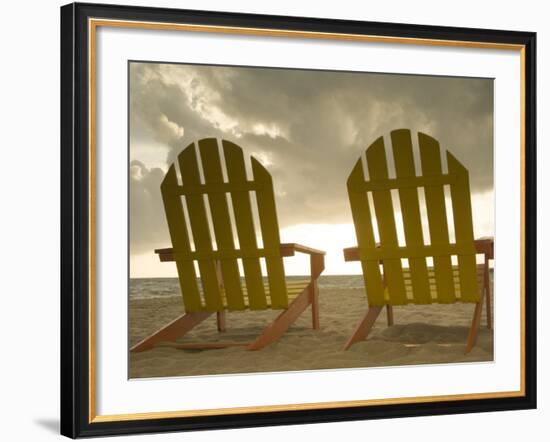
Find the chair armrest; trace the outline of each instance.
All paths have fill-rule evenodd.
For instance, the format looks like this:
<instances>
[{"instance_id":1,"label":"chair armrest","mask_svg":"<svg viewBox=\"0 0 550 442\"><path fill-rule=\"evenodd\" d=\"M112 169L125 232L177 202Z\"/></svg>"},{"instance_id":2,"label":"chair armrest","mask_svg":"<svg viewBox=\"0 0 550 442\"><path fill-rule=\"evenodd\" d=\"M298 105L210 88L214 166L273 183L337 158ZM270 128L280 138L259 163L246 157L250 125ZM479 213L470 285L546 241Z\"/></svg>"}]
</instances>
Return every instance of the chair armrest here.
<instances>
[{"instance_id":1,"label":"chair armrest","mask_svg":"<svg viewBox=\"0 0 550 442\"><path fill-rule=\"evenodd\" d=\"M484 254L487 259L494 259L494 239L491 237L482 237L474 241L475 248L477 253ZM358 247L343 248L344 258L346 262L355 261L360 261L359 251Z\"/></svg>"},{"instance_id":2,"label":"chair armrest","mask_svg":"<svg viewBox=\"0 0 550 442\"><path fill-rule=\"evenodd\" d=\"M494 259L494 237L483 237L475 240L474 242L477 253L483 253L487 259Z\"/></svg>"},{"instance_id":3,"label":"chair armrest","mask_svg":"<svg viewBox=\"0 0 550 442\"><path fill-rule=\"evenodd\" d=\"M283 257L290 256L294 256L296 252L312 255L325 255L326 252L295 243L284 243L280 245L281 254Z\"/></svg>"},{"instance_id":4,"label":"chair armrest","mask_svg":"<svg viewBox=\"0 0 550 442\"><path fill-rule=\"evenodd\" d=\"M349 247L351 248L347 248L343 249L344 259L347 262L356 261L360 261L359 251L359 247Z\"/></svg>"},{"instance_id":5,"label":"chair armrest","mask_svg":"<svg viewBox=\"0 0 550 442\"><path fill-rule=\"evenodd\" d=\"M154 252L159 255L159 260L162 262L166 262L175 261L175 258L173 254L173 248L163 248L161 249L155 249Z\"/></svg>"},{"instance_id":6,"label":"chair armrest","mask_svg":"<svg viewBox=\"0 0 550 442\"><path fill-rule=\"evenodd\" d=\"M280 250L283 257L290 256L294 256L296 252L306 253L310 255L311 275L312 281L318 278L324 269L324 258L325 252L298 244L292 243L288 243L286 244L281 244ZM175 261L175 257L173 252L173 248L163 248L161 249L155 249L154 252L159 255L159 260L162 262L166 262Z\"/></svg>"},{"instance_id":7,"label":"chair armrest","mask_svg":"<svg viewBox=\"0 0 550 442\"><path fill-rule=\"evenodd\" d=\"M303 253L311 255L325 255L324 251L319 250L302 245L294 243L285 243L280 246L281 255L284 257L289 256L294 256L296 252ZM169 248L154 249L154 252L159 255L159 260L162 262L176 261L173 252L173 248Z\"/></svg>"},{"instance_id":8,"label":"chair armrest","mask_svg":"<svg viewBox=\"0 0 550 442\"><path fill-rule=\"evenodd\" d=\"M281 256L286 257L290 256L294 256L296 252L302 253L310 255L310 272L312 284L316 282L314 281L320 276L323 271L325 267L325 259L324 261L325 252L320 250L315 249L298 244L294 243L285 243L280 245Z\"/></svg>"}]
</instances>

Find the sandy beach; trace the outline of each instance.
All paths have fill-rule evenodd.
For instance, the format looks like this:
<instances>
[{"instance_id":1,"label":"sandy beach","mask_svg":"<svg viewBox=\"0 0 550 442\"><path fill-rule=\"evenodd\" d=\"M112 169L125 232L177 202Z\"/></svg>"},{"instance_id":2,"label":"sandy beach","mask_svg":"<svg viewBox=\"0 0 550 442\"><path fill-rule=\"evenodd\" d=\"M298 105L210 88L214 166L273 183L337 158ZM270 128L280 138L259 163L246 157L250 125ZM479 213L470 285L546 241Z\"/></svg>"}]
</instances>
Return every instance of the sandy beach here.
<instances>
[{"instance_id":1,"label":"sandy beach","mask_svg":"<svg viewBox=\"0 0 550 442\"><path fill-rule=\"evenodd\" d=\"M387 327L385 310L379 317L367 340L356 344L346 351L341 348L368 307L364 289L352 288L321 288L319 296L321 330L311 329L311 315L308 309L279 341L259 351L247 351L242 347L202 350L184 350L160 346L148 351L130 354L130 377L135 378L280 371L385 366L483 361L493 361L493 332L486 327L486 318L484 310L477 344L469 354L464 354L465 343L473 312L473 304L430 305L426 306L412 305L394 308L394 326ZM215 314L177 342L252 341L276 315L276 311L246 311L227 313L227 332L217 332ZM175 295L146 299L130 299L130 346L136 343L183 312L181 296Z\"/></svg>"}]
</instances>

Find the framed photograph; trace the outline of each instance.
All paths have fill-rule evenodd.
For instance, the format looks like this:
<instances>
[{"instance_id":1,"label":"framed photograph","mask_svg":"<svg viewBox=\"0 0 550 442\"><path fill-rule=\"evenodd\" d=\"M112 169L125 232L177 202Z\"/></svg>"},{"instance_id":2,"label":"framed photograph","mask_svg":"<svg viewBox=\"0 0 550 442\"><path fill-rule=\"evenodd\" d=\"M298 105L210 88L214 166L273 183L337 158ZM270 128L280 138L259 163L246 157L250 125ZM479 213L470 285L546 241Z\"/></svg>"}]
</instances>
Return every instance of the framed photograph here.
<instances>
[{"instance_id":1,"label":"framed photograph","mask_svg":"<svg viewBox=\"0 0 550 442\"><path fill-rule=\"evenodd\" d=\"M535 33L106 5L72 4L61 7L61 433L70 437L228 428L536 408L536 246Z\"/></svg>"}]
</instances>

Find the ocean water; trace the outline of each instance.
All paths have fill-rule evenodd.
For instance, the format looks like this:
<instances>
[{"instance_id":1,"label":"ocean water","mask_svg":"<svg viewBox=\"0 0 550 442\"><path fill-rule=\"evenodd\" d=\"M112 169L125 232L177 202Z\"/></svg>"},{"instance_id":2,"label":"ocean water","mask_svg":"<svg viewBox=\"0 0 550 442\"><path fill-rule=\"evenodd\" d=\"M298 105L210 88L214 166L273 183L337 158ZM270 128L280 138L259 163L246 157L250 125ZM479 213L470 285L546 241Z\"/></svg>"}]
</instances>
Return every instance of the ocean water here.
<instances>
[{"instance_id":1,"label":"ocean water","mask_svg":"<svg viewBox=\"0 0 550 442\"><path fill-rule=\"evenodd\" d=\"M174 296L180 296L180 290L178 278L131 278L129 286L130 295L130 299L143 299L160 298ZM364 284L362 275L321 275L318 281L319 289L326 289L343 288L352 289L364 289ZM287 281L308 279L310 276L288 276ZM200 289L200 280L197 281ZM268 278L263 278L266 282Z\"/></svg>"},{"instance_id":2,"label":"ocean water","mask_svg":"<svg viewBox=\"0 0 550 442\"><path fill-rule=\"evenodd\" d=\"M129 283L130 299L144 299L159 298L175 296L181 296L178 278L131 278ZM319 277L318 283L320 289L333 289L337 288L346 289L364 289L363 275L323 275ZM309 279L309 276L289 276L286 280L300 280ZM493 282L493 268L490 271L490 278ZM200 290L201 284L200 279L196 279ZM263 280L267 283L267 277Z\"/></svg>"}]
</instances>

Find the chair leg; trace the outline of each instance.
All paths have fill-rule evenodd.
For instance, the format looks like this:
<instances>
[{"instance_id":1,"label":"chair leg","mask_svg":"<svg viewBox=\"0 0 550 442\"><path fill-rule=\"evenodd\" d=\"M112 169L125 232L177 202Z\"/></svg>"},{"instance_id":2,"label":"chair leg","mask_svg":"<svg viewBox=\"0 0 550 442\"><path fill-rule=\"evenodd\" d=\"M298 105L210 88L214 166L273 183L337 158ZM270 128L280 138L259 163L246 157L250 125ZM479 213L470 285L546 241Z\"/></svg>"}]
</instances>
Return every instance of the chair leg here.
<instances>
[{"instance_id":1,"label":"chair leg","mask_svg":"<svg viewBox=\"0 0 550 442\"><path fill-rule=\"evenodd\" d=\"M484 298L483 300L484 292L483 290L481 294L481 299L476 303L473 316L472 322L468 336L465 350L465 354L469 353L476 344L481 320L481 313L482 313Z\"/></svg>"},{"instance_id":2,"label":"chair leg","mask_svg":"<svg viewBox=\"0 0 550 442\"><path fill-rule=\"evenodd\" d=\"M310 294L310 301L312 308L312 328L317 331L320 327L319 312L319 291L317 279L321 274L324 269L324 255L320 254L311 254L310 257L310 269L311 281L309 286Z\"/></svg>"},{"instance_id":3,"label":"chair leg","mask_svg":"<svg viewBox=\"0 0 550 442\"><path fill-rule=\"evenodd\" d=\"M217 328L218 332L226 332L226 318L225 311L218 311L216 314L217 324ZM215 263L216 276L220 290L224 290L223 274L222 271L221 262L218 260L216 260Z\"/></svg>"},{"instance_id":4,"label":"chair leg","mask_svg":"<svg viewBox=\"0 0 550 442\"><path fill-rule=\"evenodd\" d=\"M279 339L283 335L299 316L310 304L310 298L309 285L288 307L287 309L283 310L269 326L265 328L261 335L247 347L247 350L258 350L266 346Z\"/></svg>"},{"instance_id":5,"label":"chair leg","mask_svg":"<svg viewBox=\"0 0 550 442\"><path fill-rule=\"evenodd\" d=\"M383 307L381 306L372 306L368 308L367 312L363 318L358 324L351 337L349 338L344 347L344 350L346 350L358 341L366 339L370 331L381 311Z\"/></svg>"},{"instance_id":6,"label":"chair leg","mask_svg":"<svg viewBox=\"0 0 550 442\"><path fill-rule=\"evenodd\" d=\"M394 324L393 306L389 304L386 305L387 317L387 322L388 326L393 326Z\"/></svg>"},{"instance_id":7,"label":"chair leg","mask_svg":"<svg viewBox=\"0 0 550 442\"><path fill-rule=\"evenodd\" d=\"M158 330L131 348L130 352L141 352L153 348L158 343L164 341L173 341L182 336L210 316L213 312L193 312L183 314L162 328Z\"/></svg>"},{"instance_id":8,"label":"chair leg","mask_svg":"<svg viewBox=\"0 0 550 442\"><path fill-rule=\"evenodd\" d=\"M226 330L226 315L225 311L220 311L216 313L217 319L217 326L218 332L225 332Z\"/></svg>"},{"instance_id":9,"label":"chair leg","mask_svg":"<svg viewBox=\"0 0 550 442\"><path fill-rule=\"evenodd\" d=\"M319 303L318 305L319 292L317 284L317 281L312 281L309 287L312 318L312 328L316 330L320 329L319 312Z\"/></svg>"},{"instance_id":10,"label":"chair leg","mask_svg":"<svg viewBox=\"0 0 550 442\"><path fill-rule=\"evenodd\" d=\"M488 262L486 262L485 270L484 275L484 281L486 301L486 312L487 328L491 330L493 326L492 321L491 295L491 290L489 274L489 269Z\"/></svg>"}]
</instances>

